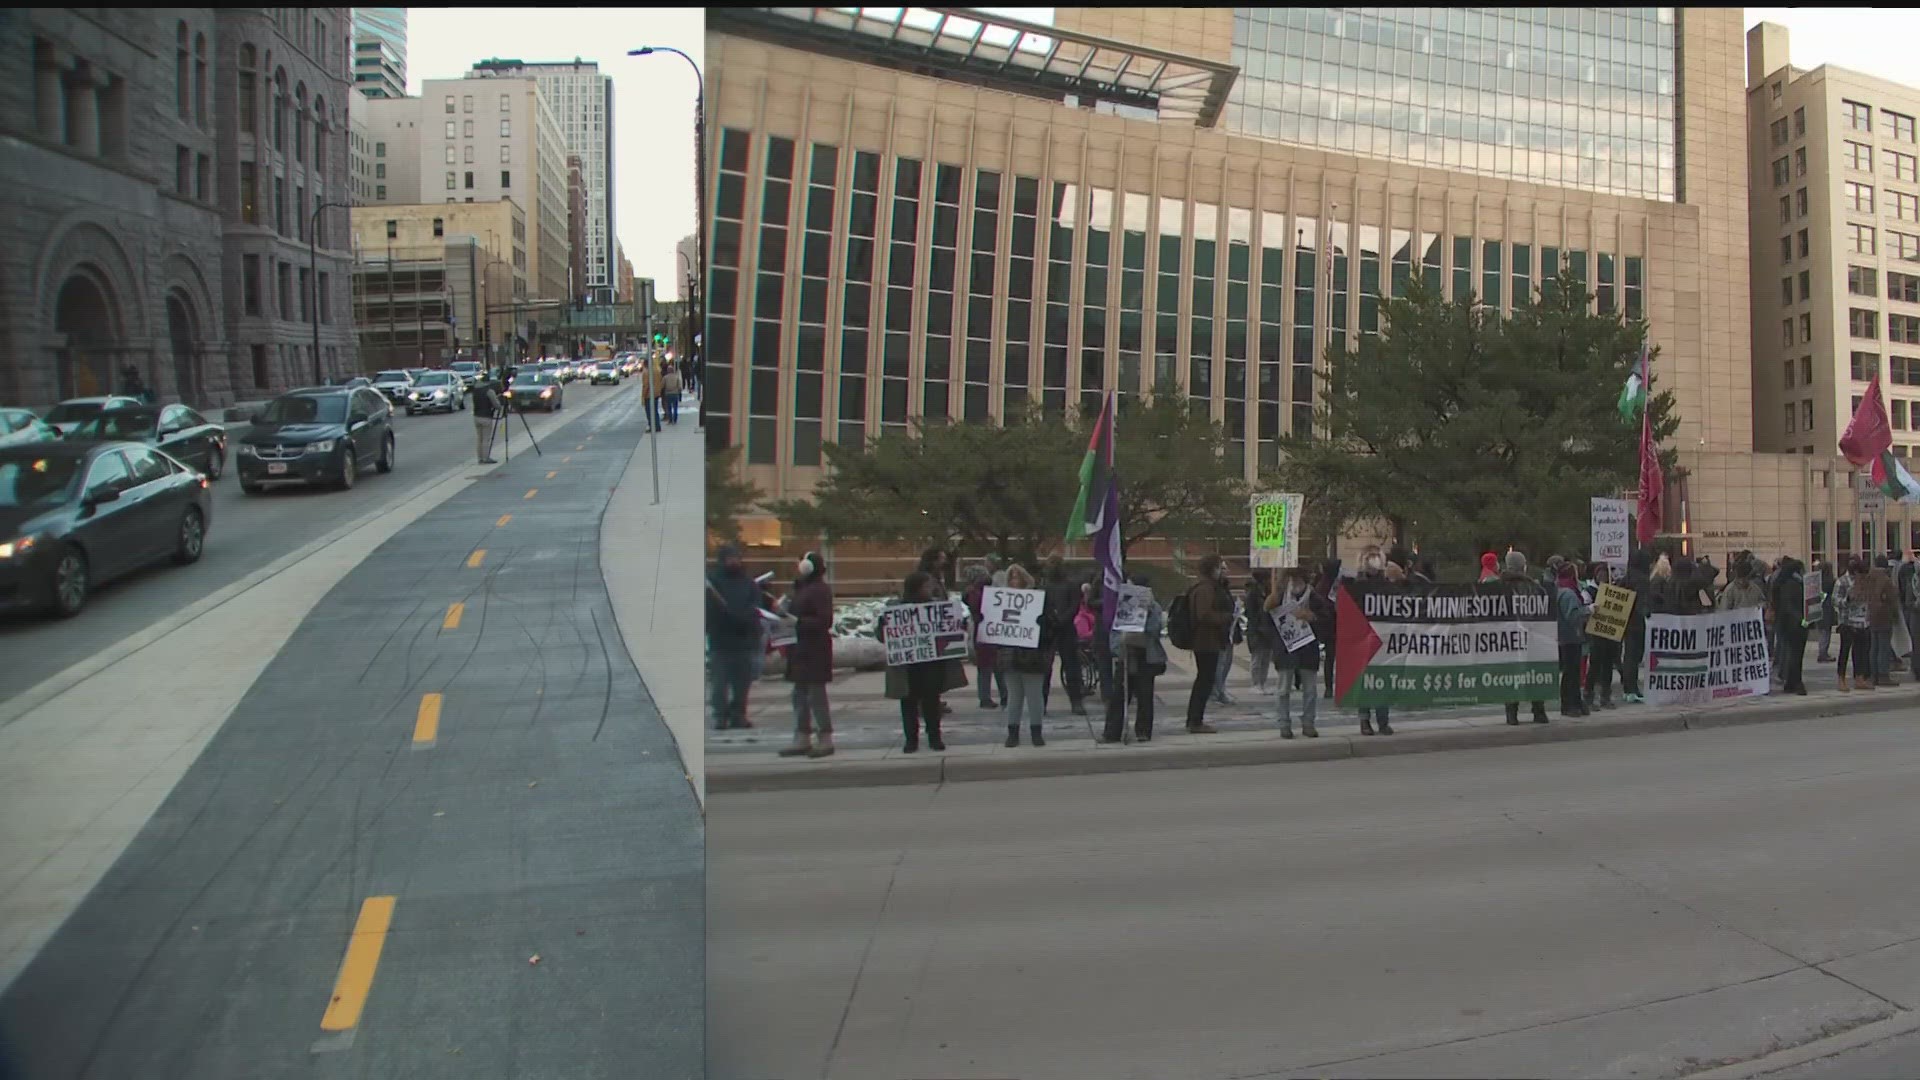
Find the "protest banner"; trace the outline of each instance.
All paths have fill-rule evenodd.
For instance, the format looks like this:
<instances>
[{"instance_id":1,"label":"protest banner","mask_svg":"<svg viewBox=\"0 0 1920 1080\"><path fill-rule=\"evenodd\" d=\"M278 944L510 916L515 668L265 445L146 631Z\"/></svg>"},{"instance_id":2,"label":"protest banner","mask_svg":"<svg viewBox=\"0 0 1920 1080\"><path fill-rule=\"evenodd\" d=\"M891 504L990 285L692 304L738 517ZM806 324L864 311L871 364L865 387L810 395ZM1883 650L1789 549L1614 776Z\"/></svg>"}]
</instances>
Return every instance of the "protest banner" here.
<instances>
[{"instance_id":1,"label":"protest banner","mask_svg":"<svg viewBox=\"0 0 1920 1080\"><path fill-rule=\"evenodd\" d=\"M1624 571L1629 551L1629 517L1631 505L1626 499L1592 498L1590 504L1591 562L1608 562L1616 572Z\"/></svg>"},{"instance_id":2,"label":"protest banner","mask_svg":"<svg viewBox=\"0 0 1920 1080\"><path fill-rule=\"evenodd\" d=\"M1299 516L1304 496L1297 494L1256 495L1252 505L1252 526L1250 564L1253 568L1286 568L1298 565L1298 540Z\"/></svg>"},{"instance_id":3,"label":"protest banner","mask_svg":"<svg viewBox=\"0 0 1920 1080\"><path fill-rule=\"evenodd\" d=\"M1153 597L1150 587L1123 584L1118 587L1114 594L1115 611L1113 629L1120 632L1144 632Z\"/></svg>"},{"instance_id":4,"label":"protest banner","mask_svg":"<svg viewBox=\"0 0 1920 1080\"><path fill-rule=\"evenodd\" d=\"M1804 570L1803 585L1803 625L1811 626L1817 623L1821 618L1824 596L1822 574L1811 568Z\"/></svg>"},{"instance_id":5,"label":"protest banner","mask_svg":"<svg viewBox=\"0 0 1920 1080\"><path fill-rule=\"evenodd\" d=\"M763 608L758 611L767 639L767 645L772 648L780 648L794 645L797 641L797 620Z\"/></svg>"},{"instance_id":6,"label":"protest banner","mask_svg":"<svg viewBox=\"0 0 1920 1080\"><path fill-rule=\"evenodd\" d=\"M1656 614L1648 616L1645 691L1649 704L1696 704L1729 698L1770 694L1771 670L1763 608L1741 608L1686 616Z\"/></svg>"},{"instance_id":7,"label":"protest banner","mask_svg":"<svg viewBox=\"0 0 1920 1080\"><path fill-rule=\"evenodd\" d=\"M1288 653L1298 651L1313 643L1314 633L1310 625L1290 615L1280 616L1276 624L1283 646Z\"/></svg>"},{"instance_id":8,"label":"protest banner","mask_svg":"<svg viewBox=\"0 0 1920 1080\"><path fill-rule=\"evenodd\" d=\"M949 659L964 659L968 652L967 607L961 602L949 600L891 607L882 612L882 639L886 648L887 666L892 667Z\"/></svg>"},{"instance_id":9,"label":"protest banner","mask_svg":"<svg viewBox=\"0 0 1920 1080\"><path fill-rule=\"evenodd\" d=\"M1030 649L1038 648L1040 643L1040 621L1045 605L1045 591L1001 587L990 587L983 592L982 617L976 632L976 641L985 645Z\"/></svg>"},{"instance_id":10,"label":"protest banner","mask_svg":"<svg viewBox=\"0 0 1920 1080\"><path fill-rule=\"evenodd\" d=\"M1558 690L1558 644L1553 595L1545 585L1503 583L1396 585L1375 579L1355 579L1339 591L1334 699L1340 707L1433 706L1520 702L1552 697Z\"/></svg>"},{"instance_id":11,"label":"protest banner","mask_svg":"<svg viewBox=\"0 0 1920 1080\"><path fill-rule=\"evenodd\" d=\"M1598 595L1588 622L1588 631L1596 637L1623 643L1635 598L1633 590L1610 584L1603 584L1598 587Z\"/></svg>"}]
</instances>

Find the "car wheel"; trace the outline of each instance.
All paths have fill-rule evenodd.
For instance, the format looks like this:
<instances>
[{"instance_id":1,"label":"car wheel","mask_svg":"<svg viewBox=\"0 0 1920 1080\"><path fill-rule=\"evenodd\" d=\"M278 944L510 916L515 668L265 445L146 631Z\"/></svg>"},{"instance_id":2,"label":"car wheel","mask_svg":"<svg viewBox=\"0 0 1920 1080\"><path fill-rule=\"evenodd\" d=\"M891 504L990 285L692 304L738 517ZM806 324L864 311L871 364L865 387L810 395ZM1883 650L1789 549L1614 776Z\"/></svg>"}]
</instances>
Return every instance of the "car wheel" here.
<instances>
[{"instance_id":1,"label":"car wheel","mask_svg":"<svg viewBox=\"0 0 1920 1080\"><path fill-rule=\"evenodd\" d=\"M393 471L396 459L396 441L390 434L383 442L381 455L377 463L377 469L382 474L387 474Z\"/></svg>"},{"instance_id":2,"label":"car wheel","mask_svg":"<svg viewBox=\"0 0 1920 1080\"><path fill-rule=\"evenodd\" d=\"M208 469L206 475L210 481L217 481L222 477L224 470L224 452L216 450L210 454Z\"/></svg>"},{"instance_id":3,"label":"car wheel","mask_svg":"<svg viewBox=\"0 0 1920 1080\"><path fill-rule=\"evenodd\" d=\"M78 614L84 606L89 594L89 580L87 562L83 552L69 544L61 553L49 580L50 609L57 618L70 618Z\"/></svg>"},{"instance_id":4,"label":"car wheel","mask_svg":"<svg viewBox=\"0 0 1920 1080\"><path fill-rule=\"evenodd\" d=\"M357 466L356 457L350 440L342 450L342 456L337 485L342 490L350 490L354 485L356 480Z\"/></svg>"},{"instance_id":5,"label":"car wheel","mask_svg":"<svg viewBox=\"0 0 1920 1080\"><path fill-rule=\"evenodd\" d=\"M183 515L177 535L177 546L172 560L178 565L187 565L198 561L203 551L205 536L205 522L199 507L189 507Z\"/></svg>"}]
</instances>

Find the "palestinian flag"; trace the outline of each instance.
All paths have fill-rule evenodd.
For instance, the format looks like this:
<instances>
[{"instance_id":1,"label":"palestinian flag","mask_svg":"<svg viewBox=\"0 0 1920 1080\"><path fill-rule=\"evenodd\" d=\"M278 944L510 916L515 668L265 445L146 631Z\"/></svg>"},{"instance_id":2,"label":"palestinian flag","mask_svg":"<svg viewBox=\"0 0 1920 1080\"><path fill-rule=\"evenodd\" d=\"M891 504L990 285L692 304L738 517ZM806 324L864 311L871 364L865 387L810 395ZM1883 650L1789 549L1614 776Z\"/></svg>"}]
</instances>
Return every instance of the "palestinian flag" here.
<instances>
[{"instance_id":1,"label":"palestinian flag","mask_svg":"<svg viewBox=\"0 0 1920 1080\"><path fill-rule=\"evenodd\" d=\"M1920 485L1906 469L1900 458L1888 450L1882 452L1873 462L1871 473L1873 482L1889 498L1901 503L1920 503Z\"/></svg>"},{"instance_id":2,"label":"palestinian flag","mask_svg":"<svg viewBox=\"0 0 1920 1080\"><path fill-rule=\"evenodd\" d=\"M1681 674L1703 672L1709 669L1709 655L1704 650L1693 652L1665 652L1649 654L1649 670L1672 674Z\"/></svg>"},{"instance_id":3,"label":"palestinian flag","mask_svg":"<svg viewBox=\"0 0 1920 1080\"><path fill-rule=\"evenodd\" d=\"M1646 375L1649 359L1647 347L1643 344L1637 371L1630 373L1618 400L1618 410L1624 423L1630 423L1637 419L1647 405L1647 390Z\"/></svg>"},{"instance_id":4,"label":"palestinian flag","mask_svg":"<svg viewBox=\"0 0 1920 1080\"><path fill-rule=\"evenodd\" d=\"M1115 394L1110 392L1106 397L1080 469L1081 486L1066 533L1067 543L1092 536L1093 556L1101 570L1104 595L1112 598L1123 581L1117 476L1114 469ZM1100 623L1103 634L1111 632L1115 606L1111 601L1100 604Z\"/></svg>"}]
</instances>

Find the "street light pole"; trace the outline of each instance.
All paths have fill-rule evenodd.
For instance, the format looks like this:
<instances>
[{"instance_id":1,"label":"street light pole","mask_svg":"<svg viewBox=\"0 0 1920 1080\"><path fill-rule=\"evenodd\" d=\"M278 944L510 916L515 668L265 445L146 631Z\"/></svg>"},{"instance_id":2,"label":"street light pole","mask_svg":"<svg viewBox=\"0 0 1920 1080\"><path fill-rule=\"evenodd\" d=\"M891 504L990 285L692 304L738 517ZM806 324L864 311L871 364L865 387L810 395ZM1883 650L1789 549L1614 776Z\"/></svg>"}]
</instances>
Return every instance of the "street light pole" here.
<instances>
[{"instance_id":1,"label":"street light pole","mask_svg":"<svg viewBox=\"0 0 1920 1080\"><path fill-rule=\"evenodd\" d=\"M319 202L311 213L308 233L309 239L312 340L312 359L316 385L323 385L325 381L322 368L319 334L320 296L320 285L317 270L317 241L318 223L322 210L331 207L351 209L351 204L335 202Z\"/></svg>"},{"instance_id":2,"label":"street light pole","mask_svg":"<svg viewBox=\"0 0 1920 1080\"><path fill-rule=\"evenodd\" d=\"M698 64L686 53L678 49L665 46L648 46L629 51L629 55L645 56L658 52L674 53L684 59L694 71L698 84L694 122L696 149L696 260L701 285L689 299L690 306L699 309L693 313L695 327L704 327L704 283L707 279L706 225L707 221L706 204L707 193L704 115L704 76ZM705 403L708 396L703 385L698 423L704 428ZM688 345L696 358L700 350L690 336Z\"/></svg>"}]
</instances>

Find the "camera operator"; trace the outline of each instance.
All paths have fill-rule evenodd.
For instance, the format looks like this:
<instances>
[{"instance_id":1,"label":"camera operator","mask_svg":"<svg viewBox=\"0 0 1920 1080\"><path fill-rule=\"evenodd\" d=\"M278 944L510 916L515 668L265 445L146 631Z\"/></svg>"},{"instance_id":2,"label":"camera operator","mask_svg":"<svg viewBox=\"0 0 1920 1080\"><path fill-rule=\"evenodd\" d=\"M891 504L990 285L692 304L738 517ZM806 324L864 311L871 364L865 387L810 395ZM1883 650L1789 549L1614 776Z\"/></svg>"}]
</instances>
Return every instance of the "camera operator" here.
<instances>
[{"instance_id":1,"label":"camera operator","mask_svg":"<svg viewBox=\"0 0 1920 1080\"><path fill-rule=\"evenodd\" d=\"M481 464L496 463L489 453L498 419L504 415L503 401L500 388L505 386L504 378L497 386L484 375L475 381L472 391L472 415L475 428L477 461Z\"/></svg>"}]
</instances>

